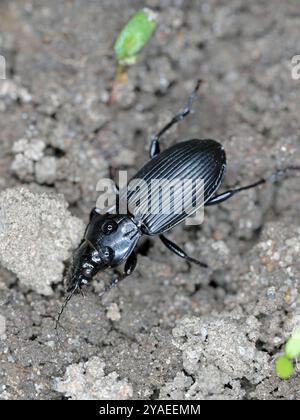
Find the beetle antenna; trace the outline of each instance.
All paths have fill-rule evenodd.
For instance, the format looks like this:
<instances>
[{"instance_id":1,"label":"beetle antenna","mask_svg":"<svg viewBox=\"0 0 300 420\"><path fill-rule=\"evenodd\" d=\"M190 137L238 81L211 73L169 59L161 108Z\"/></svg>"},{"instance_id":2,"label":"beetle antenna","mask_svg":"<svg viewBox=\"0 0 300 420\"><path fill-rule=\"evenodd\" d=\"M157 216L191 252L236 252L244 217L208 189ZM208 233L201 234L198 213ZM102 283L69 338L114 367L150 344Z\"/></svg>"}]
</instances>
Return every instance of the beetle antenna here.
<instances>
[{"instance_id":1,"label":"beetle antenna","mask_svg":"<svg viewBox=\"0 0 300 420\"><path fill-rule=\"evenodd\" d=\"M73 296L77 290L79 286L78 282L75 286L67 296L62 306L61 307L60 311L59 311L57 319L56 318L55 330L57 330L59 325L60 325L60 320L63 313L66 307Z\"/></svg>"}]
</instances>

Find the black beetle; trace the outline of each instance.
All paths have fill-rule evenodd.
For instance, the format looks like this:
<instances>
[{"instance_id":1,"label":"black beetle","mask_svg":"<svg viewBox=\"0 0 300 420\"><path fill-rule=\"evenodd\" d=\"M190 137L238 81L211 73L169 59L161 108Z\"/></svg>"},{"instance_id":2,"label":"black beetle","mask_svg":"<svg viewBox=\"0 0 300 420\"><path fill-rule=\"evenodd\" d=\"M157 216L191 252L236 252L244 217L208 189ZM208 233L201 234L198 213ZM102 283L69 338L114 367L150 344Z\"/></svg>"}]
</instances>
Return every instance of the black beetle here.
<instances>
[{"instance_id":1,"label":"black beetle","mask_svg":"<svg viewBox=\"0 0 300 420\"><path fill-rule=\"evenodd\" d=\"M111 267L116 267L125 263L124 272L109 283L105 288L102 294L108 291L123 279L131 274L136 267L137 259L134 251L138 241L142 235L157 235L168 249L187 261L206 267L207 265L189 256L177 245L165 237L163 233L183 221L195 212L195 208L191 207L188 211L177 214L146 213L138 217L133 214L102 214L95 208L91 211L90 218L82 243L74 254L73 260L67 276L68 295L58 317L57 324L67 303L76 291L81 289L82 285L86 284L99 272ZM201 178L204 182L204 195L202 205L209 206L223 202L239 192L256 187L269 181L274 183L289 170L300 170L300 167L292 166L279 170L268 176L248 185L215 195L224 178L226 166L226 155L223 147L219 142L209 139L193 139L180 142L174 145L160 153L160 138L174 125L189 115L192 103L197 94L201 81L199 81L189 98L186 106L182 112L178 114L152 138L150 149L150 160L139 170L133 179L142 179L148 183L153 179L165 178L171 181L176 178ZM145 190L140 200L146 200L149 191ZM127 200L130 201L130 193Z\"/></svg>"}]
</instances>

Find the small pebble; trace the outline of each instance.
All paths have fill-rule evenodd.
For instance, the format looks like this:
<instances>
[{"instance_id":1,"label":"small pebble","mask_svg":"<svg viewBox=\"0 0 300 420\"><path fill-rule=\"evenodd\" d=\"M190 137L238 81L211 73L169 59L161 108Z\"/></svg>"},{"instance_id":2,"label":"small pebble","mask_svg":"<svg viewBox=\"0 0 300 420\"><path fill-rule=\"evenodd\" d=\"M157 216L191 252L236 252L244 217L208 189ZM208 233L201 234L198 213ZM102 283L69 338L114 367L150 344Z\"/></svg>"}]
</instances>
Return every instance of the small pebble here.
<instances>
[{"instance_id":1,"label":"small pebble","mask_svg":"<svg viewBox=\"0 0 300 420\"><path fill-rule=\"evenodd\" d=\"M108 308L107 313L107 318L111 320L112 321L119 321L121 318L121 316L118 305L115 303L111 303Z\"/></svg>"}]
</instances>

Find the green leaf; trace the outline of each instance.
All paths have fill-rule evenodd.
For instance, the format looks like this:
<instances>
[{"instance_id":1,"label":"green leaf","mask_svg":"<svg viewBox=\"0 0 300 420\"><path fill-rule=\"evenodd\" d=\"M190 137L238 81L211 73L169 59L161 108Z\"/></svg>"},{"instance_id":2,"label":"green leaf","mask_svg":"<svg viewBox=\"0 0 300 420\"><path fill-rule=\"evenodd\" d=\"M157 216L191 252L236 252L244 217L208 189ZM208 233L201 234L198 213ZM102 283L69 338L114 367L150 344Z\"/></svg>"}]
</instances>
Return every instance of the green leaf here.
<instances>
[{"instance_id":1,"label":"green leaf","mask_svg":"<svg viewBox=\"0 0 300 420\"><path fill-rule=\"evenodd\" d=\"M276 359L275 365L276 371L278 375L281 379L289 379L292 374L294 369L293 364L286 356L280 356L280 357Z\"/></svg>"},{"instance_id":2,"label":"green leaf","mask_svg":"<svg viewBox=\"0 0 300 420\"><path fill-rule=\"evenodd\" d=\"M300 354L300 329L298 326L290 338L288 340L285 346L285 355L290 359L298 357Z\"/></svg>"},{"instance_id":3,"label":"green leaf","mask_svg":"<svg viewBox=\"0 0 300 420\"><path fill-rule=\"evenodd\" d=\"M134 64L137 59L137 55L150 39L156 28L157 24L157 15L150 9L144 8L131 17L131 18L119 34L114 45L114 49L117 59L120 64L127 65Z\"/></svg>"}]
</instances>

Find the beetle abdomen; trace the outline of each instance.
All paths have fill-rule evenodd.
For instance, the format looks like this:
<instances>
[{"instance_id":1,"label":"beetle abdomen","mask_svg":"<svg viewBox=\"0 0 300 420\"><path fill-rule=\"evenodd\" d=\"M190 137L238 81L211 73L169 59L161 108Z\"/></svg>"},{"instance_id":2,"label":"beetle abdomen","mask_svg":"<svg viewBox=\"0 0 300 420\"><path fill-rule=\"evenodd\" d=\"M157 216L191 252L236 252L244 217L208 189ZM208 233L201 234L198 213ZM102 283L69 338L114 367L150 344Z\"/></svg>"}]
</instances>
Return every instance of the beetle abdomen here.
<instances>
[{"instance_id":1,"label":"beetle abdomen","mask_svg":"<svg viewBox=\"0 0 300 420\"><path fill-rule=\"evenodd\" d=\"M147 163L138 171L133 180L137 180L141 179L147 183L148 188L142 187L140 189L137 196L133 192L128 192L128 203L129 207L136 204L136 197L138 196L139 200L138 211L140 220L145 234L151 235L155 235L163 232L178 224L191 215L202 205L203 206L216 191L220 184L224 175L226 163L226 156L222 145L214 140L206 139L204 140L194 139L178 143L163 151ZM165 198L166 190L160 187L165 180L170 186L173 181L174 188L172 194ZM195 201L197 197L198 180L203 180L202 199L200 205ZM162 205L164 199L169 199L171 196L170 211L164 212ZM183 209L182 202L182 194L194 199L186 202ZM133 215L137 216L137 212L133 211Z\"/></svg>"}]
</instances>

